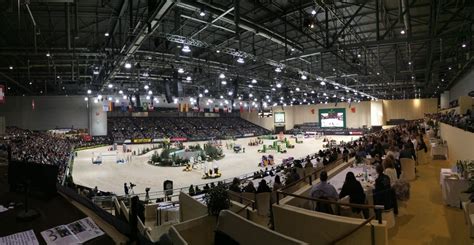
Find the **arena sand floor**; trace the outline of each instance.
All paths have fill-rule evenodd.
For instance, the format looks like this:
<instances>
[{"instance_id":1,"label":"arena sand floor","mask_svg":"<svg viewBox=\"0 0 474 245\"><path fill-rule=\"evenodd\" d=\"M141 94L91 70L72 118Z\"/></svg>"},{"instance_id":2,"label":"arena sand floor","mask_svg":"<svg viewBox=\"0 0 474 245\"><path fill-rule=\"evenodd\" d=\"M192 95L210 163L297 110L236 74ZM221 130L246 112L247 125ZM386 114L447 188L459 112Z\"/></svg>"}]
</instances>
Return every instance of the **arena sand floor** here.
<instances>
[{"instance_id":1,"label":"arena sand floor","mask_svg":"<svg viewBox=\"0 0 474 245\"><path fill-rule=\"evenodd\" d=\"M133 156L131 162L120 164L116 164L116 159L126 159L127 155L123 153L114 151L107 151L110 146L80 151L74 161L72 175L75 183L81 185L93 188L97 186L100 191L110 191L120 195L124 194L123 184L131 182L135 184L134 193L143 193L146 187L151 187L150 193L163 190L163 181L171 179L174 183L174 188L182 188L191 185L202 184L219 181L254 172L263 168L259 167L258 164L261 160L262 155L273 155L276 164L281 163L283 159L290 157L301 157L318 152L323 146L323 138L318 139L312 138L303 139L303 143L296 144L294 139L290 139L291 144L296 146L292 149L287 149L288 153L277 153L273 150L266 153L259 153L258 150L263 146L248 146L248 142L256 139L256 137L238 139L235 141L228 141L245 147L246 153L234 153L232 149L226 149L224 140L222 141L225 157L218 161L219 170L222 174L221 178L213 179L202 179L203 173L202 169L184 172L182 167L164 167L154 166L147 163L153 153L153 151L141 156ZM359 136L329 136L328 138L336 140L337 142L355 140ZM131 145L131 149L138 151L144 148L152 146L149 144L141 144L139 145ZM97 156L102 153L102 164L92 164L92 158ZM204 142L185 142L185 146L192 145L198 143L202 146ZM264 140L264 144L272 144L272 140Z\"/></svg>"}]
</instances>

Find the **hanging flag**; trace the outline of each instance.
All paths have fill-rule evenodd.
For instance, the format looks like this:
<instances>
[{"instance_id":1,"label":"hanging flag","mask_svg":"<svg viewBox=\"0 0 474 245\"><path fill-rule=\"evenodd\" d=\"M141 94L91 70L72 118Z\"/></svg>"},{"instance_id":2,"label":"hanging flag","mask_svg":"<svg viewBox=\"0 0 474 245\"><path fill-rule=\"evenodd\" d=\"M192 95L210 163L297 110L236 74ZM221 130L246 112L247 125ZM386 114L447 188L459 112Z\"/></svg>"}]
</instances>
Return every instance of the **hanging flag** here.
<instances>
[{"instance_id":1,"label":"hanging flag","mask_svg":"<svg viewBox=\"0 0 474 245\"><path fill-rule=\"evenodd\" d=\"M315 114L315 109L314 108L310 110L312 114Z\"/></svg>"},{"instance_id":2,"label":"hanging flag","mask_svg":"<svg viewBox=\"0 0 474 245\"><path fill-rule=\"evenodd\" d=\"M241 104L240 106L240 113L243 113L244 112L244 108Z\"/></svg>"},{"instance_id":3,"label":"hanging flag","mask_svg":"<svg viewBox=\"0 0 474 245\"><path fill-rule=\"evenodd\" d=\"M354 113L356 112L356 107L351 107L351 112Z\"/></svg>"},{"instance_id":4,"label":"hanging flag","mask_svg":"<svg viewBox=\"0 0 474 245\"><path fill-rule=\"evenodd\" d=\"M0 104L6 103L5 102L5 89L4 85L0 85Z\"/></svg>"},{"instance_id":5,"label":"hanging flag","mask_svg":"<svg viewBox=\"0 0 474 245\"><path fill-rule=\"evenodd\" d=\"M148 105L148 109L149 111L153 111L154 110L154 106L153 102L150 102Z\"/></svg>"},{"instance_id":6,"label":"hanging flag","mask_svg":"<svg viewBox=\"0 0 474 245\"><path fill-rule=\"evenodd\" d=\"M184 112L188 112L189 109L189 105L186 103L184 106Z\"/></svg>"},{"instance_id":7,"label":"hanging flag","mask_svg":"<svg viewBox=\"0 0 474 245\"><path fill-rule=\"evenodd\" d=\"M127 111L127 107L125 102L121 102L121 110L122 112L126 112Z\"/></svg>"},{"instance_id":8,"label":"hanging flag","mask_svg":"<svg viewBox=\"0 0 474 245\"><path fill-rule=\"evenodd\" d=\"M216 103L214 106L214 112L218 113L219 111L219 107Z\"/></svg>"},{"instance_id":9,"label":"hanging flag","mask_svg":"<svg viewBox=\"0 0 474 245\"><path fill-rule=\"evenodd\" d=\"M108 107L109 111L113 111L114 106L114 102L110 101L108 104Z\"/></svg>"},{"instance_id":10,"label":"hanging flag","mask_svg":"<svg viewBox=\"0 0 474 245\"><path fill-rule=\"evenodd\" d=\"M103 101L102 104L103 111L105 112L109 111L109 106L107 101Z\"/></svg>"}]
</instances>

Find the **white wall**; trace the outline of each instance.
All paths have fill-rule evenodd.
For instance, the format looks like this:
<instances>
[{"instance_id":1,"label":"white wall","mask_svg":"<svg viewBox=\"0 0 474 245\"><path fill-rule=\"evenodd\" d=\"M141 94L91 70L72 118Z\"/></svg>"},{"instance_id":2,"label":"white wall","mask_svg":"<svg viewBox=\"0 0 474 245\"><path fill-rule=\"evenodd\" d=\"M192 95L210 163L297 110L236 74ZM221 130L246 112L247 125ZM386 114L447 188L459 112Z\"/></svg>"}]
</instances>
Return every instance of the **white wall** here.
<instances>
[{"instance_id":1,"label":"white wall","mask_svg":"<svg viewBox=\"0 0 474 245\"><path fill-rule=\"evenodd\" d=\"M0 116L5 117L5 122L6 126L17 126L24 129L41 130L45 130L57 128L88 128L88 113L87 104L82 96L7 96L5 103L0 105ZM34 110L32 104L34 102Z\"/></svg>"},{"instance_id":2,"label":"white wall","mask_svg":"<svg viewBox=\"0 0 474 245\"><path fill-rule=\"evenodd\" d=\"M449 94L449 99L451 100L455 100L459 98L460 96L467 95L470 91L474 91L474 69L472 69L468 72L450 89Z\"/></svg>"},{"instance_id":3,"label":"white wall","mask_svg":"<svg viewBox=\"0 0 474 245\"><path fill-rule=\"evenodd\" d=\"M384 114L383 113L383 102L381 101L371 101L370 106L370 114L371 114L370 118L371 122L371 126L380 126L384 125L383 118Z\"/></svg>"}]
</instances>

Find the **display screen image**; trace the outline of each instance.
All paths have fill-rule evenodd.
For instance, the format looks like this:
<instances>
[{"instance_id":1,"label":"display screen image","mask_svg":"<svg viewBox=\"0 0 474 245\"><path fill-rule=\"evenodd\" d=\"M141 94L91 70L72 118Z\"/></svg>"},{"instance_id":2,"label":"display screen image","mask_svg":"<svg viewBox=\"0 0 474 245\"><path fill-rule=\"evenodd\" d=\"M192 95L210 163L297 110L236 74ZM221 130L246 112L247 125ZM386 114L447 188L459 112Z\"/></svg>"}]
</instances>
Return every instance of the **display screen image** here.
<instances>
[{"instance_id":1,"label":"display screen image","mask_svg":"<svg viewBox=\"0 0 474 245\"><path fill-rule=\"evenodd\" d=\"M275 112L274 115L274 122L277 123L285 123L285 113L283 112Z\"/></svg>"},{"instance_id":2,"label":"display screen image","mask_svg":"<svg viewBox=\"0 0 474 245\"><path fill-rule=\"evenodd\" d=\"M320 126L323 128L345 128L345 109L338 108L336 109L320 109L319 112L319 118Z\"/></svg>"}]
</instances>

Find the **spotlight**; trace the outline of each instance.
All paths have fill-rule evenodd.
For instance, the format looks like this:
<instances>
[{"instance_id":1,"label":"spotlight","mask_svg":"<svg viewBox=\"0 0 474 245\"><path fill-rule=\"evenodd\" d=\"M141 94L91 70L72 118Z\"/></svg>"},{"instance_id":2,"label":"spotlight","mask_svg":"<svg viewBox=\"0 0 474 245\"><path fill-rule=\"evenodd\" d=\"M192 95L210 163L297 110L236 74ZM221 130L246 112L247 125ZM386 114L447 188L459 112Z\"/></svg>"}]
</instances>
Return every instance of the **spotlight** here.
<instances>
[{"instance_id":1,"label":"spotlight","mask_svg":"<svg viewBox=\"0 0 474 245\"><path fill-rule=\"evenodd\" d=\"M99 70L94 69L93 72L94 75L98 75L99 74Z\"/></svg>"},{"instance_id":2,"label":"spotlight","mask_svg":"<svg viewBox=\"0 0 474 245\"><path fill-rule=\"evenodd\" d=\"M13 66L9 66L9 69L12 70L13 70Z\"/></svg>"},{"instance_id":3,"label":"spotlight","mask_svg":"<svg viewBox=\"0 0 474 245\"><path fill-rule=\"evenodd\" d=\"M311 12L312 15L316 15L316 10L314 8Z\"/></svg>"},{"instance_id":4,"label":"spotlight","mask_svg":"<svg viewBox=\"0 0 474 245\"><path fill-rule=\"evenodd\" d=\"M105 33L104 34L105 37L109 37L109 33L107 32Z\"/></svg>"},{"instance_id":5,"label":"spotlight","mask_svg":"<svg viewBox=\"0 0 474 245\"><path fill-rule=\"evenodd\" d=\"M132 67L131 63L127 62L127 64L126 62L124 66L126 69L130 69Z\"/></svg>"},{"instance_id":6,"label":"spotlight","mask_svg":"<svg viewBox=\"0 0 474 245\"><path fill-rule=\"evenodd\" d=\"M252 98L253 96L253 94L251 92L249 95L249 98Z\"/></svg>"},{"instance_id":7,"label":"spotlight","mask_svg":"<svg viewBox=\"0 0 474 245\"><path fill-rule=\"evenodd\" d=\"M380 75L380 72L375 73L378 75Z\"/></svg>"},{"instance_id":8,"label":"spotlight","mask_svg":"<svg viewBox=\"0 0 474 245\"><path fill-rule=\"evenodd\" d=\"M275 68L275 72L279 73L280 72L282 71L280 67L276 67L278 68Z\"/></svg>"},{"instance_id":9,"label":"spotlight","mask_svg":"<svg viewBox=\"0 0 474 245\"><path fill-rule=\"evenodd\" d=\"M405 34L405 30L403 29L399 32L403 35Z\"/></svg>"},{"instance_id":10,"label":"spotlight","mask_svg":"<svg viewBox=\"0 0 474 245\"><path fill-rule=\"evenodd\" d=\"M201 99L203 96L203 94L200 93L199 96Z\"/></svg>"},{"instance_id":11,"label":"spotlight","mask_svg":"<svg viewBox=\"0 0 474 245\"><path fill-rule=\"evenodd\" d=\"M303 74L302 73L301 78L302 80L306 80L307 78L307 76Z\"/></svg>"},{"instance_id":12,"label":"spotlight","mask_svg":"<svg viewBox=\"0 0 474 245\"><path fill-rule=\"evenodd\" d=\"M412 65L412 62L410 61L409 60L408 65Z\"/></svg>"},{"instance_id":13,"label":"spotlight","mask_svg":"<svg viewBox=\"0 0 474 245\"><path fill-rule=\"evenodd\" d=\"M85 97L84 100L87 101L88 101L88 97Z\"/></svg>"},{"instance_id":14,"label":"spotlight","mask_svg":"<svg viewBox=\"0 0 474 245\"><path fill-rule=\"evenodd\" d=\"M231 92L230 90L228 93L229 96L232 96L233 94L232 90Z\"/></svg>"},{"instance_id":15,"label":"spotlight","mask_svg":"<svg viewBox=\"0 0 474 245\"><path fill-rule=\"evenodd\" d=\"M241 64L245 63L244 59L241 57L240 56L237 60L237 62Z\"/></svg>"},{"instance_id":16,"label":"spotlight","mask_svg":"<svg viewBox=\"0 0 474 245\"><path fill-rule=\"evenodd\" d=\"M108 88L110 89L113 88L113 84L108 84Z\"/></svg>"},{"instance_id":17,"label":"spotlight","mask_svg":"<svg viewBox=\"0 0 474 245\"><path fill-rule=\"evenodd\" d=\"M320 84L321 85L323 86L327 84L323 81L321 81Z\"/></svg>"},{"instance_id":18,"label":"spotlight","mask_svg":"<svg viewBox=\"0 0 474 245\"><path fill-rule=\"evenodd\" d=\"M257 82L257 80L256 79L252 79L251 82L251 83L256 84Z\"/></svg>"},{"instance_id":19,"label":"spotlight","mask_svg":"<svg viewBox=\"0 0 474 245\"><path fill-rule=\"evenodd\" d=\"M335 86L335 89L339 89L339 87L337 86Z\"/></svg>"},{"instance_id":20,"label":"spotlight","mask_svg":"<svg viewBox=\"0 0 474 245\"><path fill-rule=\"evenodd\" d=\"M189 76L187 76L186 79L186 81L191 81L193 79Z\"/></svg>"},{"instance_id":21,"label":"spotlight","mask_svg":"<svg viewBox=\"0 0 474 245\"><path fill-rule=\"evenodd\" d=\"M253 88L253 85L249 84L248 86L249 88Z\"/></svg>"},{"instance_id":22,"label":"spotlight","mask_svg":"<svg viewBox=\"0 0 474 245\"><path fill-rule=\"evenodd\" d=\"M89 88L87 91L87 94L91 94L92 92Z\"/></svg>"},{"instance_id":23,"label":"spotlight","mask_svg":"<svg viewBox=\"0 0 474 245\"><path fill-rule=\"evenodd\" d=\"M225 77L225 76L222 72L219 76L219 78L224 79Z\"/></svg>"},{"instance_id":24,"label":"spotlight","mask_svg":"<svg viewBox=\"0 0 474 245\"><path fill-rule=\"evenodd\" d=\"M149 95L152 95L153 93L150 89L148 92Z\"/></svg>"},{"instance_id":25,"label":"spotlight","mask_svg":"<svg viewBox=\"0 0 474 245\"><path fill-rule=\"evenodd\" d=\"M125 95L124 94L122 98L125 100L127 99L127 96Z\"/></svg>"},{"instance_id":26,"label":"spotlight","mask_svg":"<svg viewBox=\"0 0 474 245\"><path fill-rule=\"evenodd\" d=\"M452 67L448 67L448 70L452 70Z\"/></svg>"},{"instance_id":27,"label":"spotlight","mask_svg":"<svg viewBox=\"0 0 474 245\"><path fill-rule=\"evenodd\" d=\"M146 90L150 89L149 88L149 85L145 85L144 88Z\"/></svg>"},{"instance_id":28,"label":"spotlight","mask_svg":"<svg viewBox=\"0 0 474 245\"><path fill-rule=\"evenodd\" d=\"M137 100L136 99L134 96L130 99L133 101Z\"/></svg>"},{"instance_id":29,"label":"spotlight","mask_svg":"<svg viewBox=\"0 0 474 245\"><path fill-rule=\"evenodd\" d=\"M94 99L94 103L98 103L98 99Z\"/></svg>"},{"instance_id":30,"label":"spotlight","mask_svg":"<svg viewBox=\"0 0 474 245\"><path fill-rule=\"evenodd\" d=\"M222 85L226 85L228 83L224 80L222 81L221 82Z\"/></svg>"},{"instance_id":31,"label":"spotlight","mask_svg":"<svg viewBox=\"0 0 474 245\"><path fill-rule=\"evenodd\" d=\"M206 94L209 92L208 89L205 89L204 92Z\"/></svg>"},{"instance_id":32,"label":"spotlight","mask_svg":"<svg viewBox=\"0 0 474 245\"><path fill-rule=\"evenodd\" d=\"M202 11L198 14L202 17L203 17L207 14L203 11Z\"/></svg>"},{"instance_id":33,"label":"spotlight","mask_svg":"<svg viewBox=\"0 0 474 245\"><path fill-rule=\"evenodd\" d=\"M279 83L277 83L276 86L277 88L281 88L282 85Z\"/></svg>"},{"instance_id":34,"label":"spotlight","mask_svg":"<svg viewBox=\"0 0 474 245\"><path fill-rule=\"evenodd\" d=\"M48 53L50 52L46 53L46 57L50 57L50 53Z\"/></svg>"},{"instance_id":35,"label":"spotlight","mask_svg":"<svg viewBox=\"0 0 474 245\"><path fill-rule=\"evenodd\" d=\"M313 90L310 92L313 94L316 92Z\"/></svg>"},{"instance_id":36,"label":"spotlight","mask_svg":"<svg viewBox=\"0 0 474 245\"><path fill-rule=\"evenodd\" d=\"M462 43L461 47L464 48L466 48L468 46L464 43Z\"/></svg>"},{"instance_id":37,"label":"spotlight","mask_svg":"<svg viewBox=\"0 0 474 245\"><path fill-rule=\"evenodd\" d=\"M300 91L300 88L297 87L295 90L298 92Z\"/></svg>"},{"instance_id":38,"label":"spotlight","mask_svg":"<svg viewBox=\"0 0 474 245\"><path fill-rule=\"evenodd\" d=\"M178 71L178 73L182 73L180 74L184 73L184 69L183 68L179 68Z\"/></svg>"},{"instance_id":39,"label":"spotlight","mask_svg":"<svg viewBox=\"0 0 474 245\"><path fill-rule=\"evenodd\" d=\"M146 99L149 100L150 100L150 96L146 96Z\"/></svg>"},{"instance_id":40,"label":"spotlight","mask_svg":"<svg viewBox=\"0 0 474 245\"><path fill-rule=\"evenodd\" d=\"M123 94L123 91L121 90L119 90L119 94Z\"/></svg>"},{"instance_id":41,"label":"spotlight","mask_svg":"<svg viewBox=\"0 0 474 245\"><path fill-rule=\"evenodd\" d=\"M220 53L220 50L216 50L216 53Z\"/></svg>"},{"instance_id":42,"label":"spotlight","mask_svg":"<svg viewBox=\"0 0 474 245\"><path fill-rule=\"evenodd\" d=\"M103 98L102 95L99 95L96 97L100 100Z\"/></svg>"},{"instance_id":43,"label":"spotlight","mask_svg":"<svg viewBox=\"0 0 474 245\"><path fill-rule=\"evenodd\" d=\"M357 57L360 58L361 56L361 54L357 54Z\"/></svg>"},{"instance_id":44,"label":"spotlight","mask_svg":"<svg viewBox=\"0 0 474 245\"><path fill-rule=\"evenodd\" d=\"M182 49L183 52L187 53L191 52L191 50L189 46L188 45L184 45Z\"/></svg>"}]
</instances>

